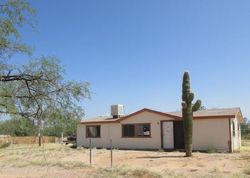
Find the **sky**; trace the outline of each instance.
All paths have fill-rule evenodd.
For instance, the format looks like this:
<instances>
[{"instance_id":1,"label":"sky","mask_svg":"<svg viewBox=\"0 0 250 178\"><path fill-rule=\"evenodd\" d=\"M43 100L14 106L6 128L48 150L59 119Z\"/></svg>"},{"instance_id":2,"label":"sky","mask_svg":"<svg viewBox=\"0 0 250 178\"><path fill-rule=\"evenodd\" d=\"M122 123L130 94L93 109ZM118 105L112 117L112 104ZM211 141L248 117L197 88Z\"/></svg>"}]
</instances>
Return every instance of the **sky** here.
<instances>
[{"instance_id":1,"label":"sky","mask_svg":"<svg viewBox=\"0 0 250 178\"><path fill-rule=\"evenodd\" d=\"M124 105L126 115L143 108L149 108L164 112L176 111L181 109L181 89L183 73L189 70L192 90L195 94L195 99L201 99L205 108L217 108L240 107L244 116L250 118L250 19L250 0L188 0L76 0L72 1L50 0L32 0L31 4L37 11L36 20L37 24L35 30L27 27L22 30L23 40L35 49L33 56L57 56L66 70L66 80L87 81L91 83L91 100L84 100L81 104L85 111L85 118L110 114L110 105L119 103Z\"/></svg>"}]
</instances>

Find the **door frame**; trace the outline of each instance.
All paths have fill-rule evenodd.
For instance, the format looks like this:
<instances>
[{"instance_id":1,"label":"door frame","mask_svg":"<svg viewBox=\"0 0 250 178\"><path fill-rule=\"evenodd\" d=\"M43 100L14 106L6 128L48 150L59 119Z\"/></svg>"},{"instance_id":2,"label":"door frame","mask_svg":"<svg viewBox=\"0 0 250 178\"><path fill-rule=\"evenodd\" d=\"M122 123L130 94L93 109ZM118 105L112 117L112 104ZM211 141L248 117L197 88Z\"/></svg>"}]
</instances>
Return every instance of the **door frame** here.
<instances>
[{"instance_id":1,"label":"door frame","mask_svg":"<svg viewBox=\"0 0 250 178\"><path fill-rule=\"evenodd\" d=\"M160 124L161 126L161 148L165 150L175 150L175 145L174 136L175 138L174 131L174 122L183 121L181 120L161 120ZM164 147L163 140L164 142L163 137L163 122L173 122L173 134L174 148L172 149L164 149Z\"/></svg>"},{"instance_id":2,"label":"door frame","mask_svg":"<svg viewBox=\"0 0 250 178\"><path fill-rule=\"evenodd\" d=\"M173 122L174 125L174 120L162 120L161 123L161 148L165 150L174 150L174 148L172 149L165 149L164 147L163 140L164 142L163 137L163 123L166 122ZM173 134L173 142L174 140L174 132ZM173 128L173 133L174 131L174 126Z\"/></svg>"},{"instance_id":3,"label":"door frame","mask_svg":"<svg viewBox=\"0 0 250 178\"><path fill-rule=\"evenodd\" d=\"M181 150L185 149L184 146L185 148L184 139L184 130L183 125L184 127L183 123L184 125L183 120L177 120L179 121L175 120L174 123L174 131L173 129L174 134L174 149L177 150ZM176 146L177 143L175 141L176 141L176 137L178 139L176 136L178 136L174 133L176 133L176 128L178 133L178 129L175 127L178 122L181 122L182 123L182 127L183 131L182 129L183 136L182 134L183 137L182 138L183 144L181 148L177 148L177 144Z\"/></svg>"}]
</instances>

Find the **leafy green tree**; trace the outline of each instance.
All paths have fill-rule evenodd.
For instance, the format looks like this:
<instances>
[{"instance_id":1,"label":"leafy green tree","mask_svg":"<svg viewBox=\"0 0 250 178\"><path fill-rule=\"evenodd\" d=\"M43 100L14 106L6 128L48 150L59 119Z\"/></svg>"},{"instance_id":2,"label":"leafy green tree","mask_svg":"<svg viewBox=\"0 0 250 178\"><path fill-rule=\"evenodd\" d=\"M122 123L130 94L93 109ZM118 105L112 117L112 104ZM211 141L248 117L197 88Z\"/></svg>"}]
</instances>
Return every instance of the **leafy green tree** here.
<instances>
[{"instance_id":1,"label":"leafy green tree","mask_svg":"<svg viewBox=\"0 0 250 178\"><path fill-rule=\"evenodd\" d=\"M41 123L45 122L47 125L45 133L50 131L49 135L57 135L62 132L72 133L75 132L76 124L83 116L83 111L79 113L79 102L84 98L89 98L89 83L68 81L63 81L63 70L57 59L53 58L44 58L44 57L38 60L32 60L17 71L17 72L27 76L36 76L37 78L29 80L25 79L11 81L0 83L0 113L4 114L19 115L34 121L38 124L38 132L41 133ZM15 73L14 69L8 73ZM52 122L52 115L54 120ZM17 75L16 73L11 75Z\"/></svg>"},{"instance_id":2,"label":"leafy green tree","mask_svg":"<svg viewBox=\"0 0 250 178\"><path fill-rule=\"evenodd\" d=\"M64 81L64 71L58 59L54 57L42 57L35 59L31 59L28 63L21 66L14 65L9 61L13 55L18 53L31 54L31 49L21 41L21 36L19 29L28 24L32 26L32 18L35 13L34 9L29 4L27 0L8 0L0 4L0 109L1 117L11 116L20 116L38 124L38 132L41 132L41 122L49 123L50 119L53 114L64 113L64 119L68 119L68 121L74 120L75 118L73 111L77 110L82 99L90 97L89 86L89 82ZM82 115L77 117L78 119L83 116L83 112L80 112ZM61 127L65 129L70 127Z\"/></svg>"},{"instance_id":3,"label":"leafy green tree","mask_svg":"<svg viewBox=\"0 0 250 178\"><path fill-rule=\"evenodd\" d=\"M21 35L19 31L19 29L26 25L34 26L34 22L33 18L35 14L35 10L31 7L27 1L23 0L6 0L8 1L4 1L0 2L0 57L1 59L8 58L14 54L16 53L20 53L31 54L31 48L26 45L22 42L21 41Z\"/></svg>"},{"instance_id":4,"label":"leafy green tree","mask_svg":"<svg viewBox=\"0 0 250 178\"><path fill-rule=\"evenodd\" d=\"M13 117L12 119L5 120L0 122L0 134L4 135L19 136L30 136L35 134L36 132L36 127L32 121L26 118L17 117Z\"/></svg>"},{"instance_id":5,"label":"leafy green tree","mask_svg":"<svg viewBox=\"0 0 250 178\"><path fill-rule=\"evenodd\" d=\"M247 117L244 117L244 121L245 122L241 123L241 134L244 139L249 139L250 137L250 133L249 122Z\"/></svg>"},{"instance_id":6,"label":"leafy green tree","mask_svg":"<svg viewBox=\"0 0 250 178\"><path fill-rule=\"evenodd\" d=\"M83 113L83 109L80 107L76 108L75 108L69 112L67 111L61 111L59 110L52 112L48 119L46 121L44 125L44 135L55 136L60 136L62 131L65 134L63 135L68 135L75 134L76 132L77 125L80 121L82 117Z\"/></svg>"}]
</instances>

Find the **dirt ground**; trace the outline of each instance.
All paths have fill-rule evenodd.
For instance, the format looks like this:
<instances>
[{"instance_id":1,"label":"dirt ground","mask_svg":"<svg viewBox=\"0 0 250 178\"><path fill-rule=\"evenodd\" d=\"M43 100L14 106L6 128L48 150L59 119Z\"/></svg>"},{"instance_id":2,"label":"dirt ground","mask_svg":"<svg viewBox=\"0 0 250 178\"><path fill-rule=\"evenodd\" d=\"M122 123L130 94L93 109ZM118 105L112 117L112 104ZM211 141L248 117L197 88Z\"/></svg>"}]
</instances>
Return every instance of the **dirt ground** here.
<instances>
[{"instance_id":1,"label":"dirt ground","mask_svg":"<svg viewBox=\"0 0 250 178\"><path fill-rule=\"evenodd\" d=\"M156 177L202 177L206 178L211 177L250 177L250 142L245 141L240 153L206 153L194 152L192 158L185 158L183 152L176 152L150 151L116 150L113 150L113 168L110 167L110 150L102 149L92 149L92 167L89 166L89 150L83 148L73 149L68 146L57 144L46 144L42 147L38 147L37 145L12 145L6 148L0 148L0 178L32 177L50 177L57 178L67 177L71 178L80 177L84 177L88 178L95 177L143 177L147 178Z\"/></svg>"}]
</instances>

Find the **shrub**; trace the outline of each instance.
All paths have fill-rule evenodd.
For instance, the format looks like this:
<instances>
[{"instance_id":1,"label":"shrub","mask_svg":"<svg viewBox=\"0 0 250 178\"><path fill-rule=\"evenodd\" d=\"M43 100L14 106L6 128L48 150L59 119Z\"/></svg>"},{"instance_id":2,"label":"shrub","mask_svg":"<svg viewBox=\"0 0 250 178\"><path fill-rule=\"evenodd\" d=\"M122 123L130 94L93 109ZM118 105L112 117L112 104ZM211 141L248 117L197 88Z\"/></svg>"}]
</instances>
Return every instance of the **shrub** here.
<instances>
[{"instance_id":1,"label":"shrub","mask_svg":"<svg viewBox=\"0 0 250 178\"><path fill-rule=\"evenodd\" d=\"M0 149L8 147L11 143L9 142L7 142L5 143L1 145L0 144Z\"/></svg>"},{"instance_id":2,"label":"shrub","mask_svg":"<svg viewBox=\"0 0 250 178\"><path fill-rule=\"evenodd\" d=\"M218 151L216 149L211 147L212 148L208 148L206 152L209 153L216 153Z\"/></svg>"},{"instance_id":3,"label":"shrub","mask_svg":"<svg viewBox=\"0 0 250 178\"><path fill-rule=\"evenodd\" d=\"M248 166L243 170L244 174L250 175L250 166Z\"/></svg>"}]
</instances>

